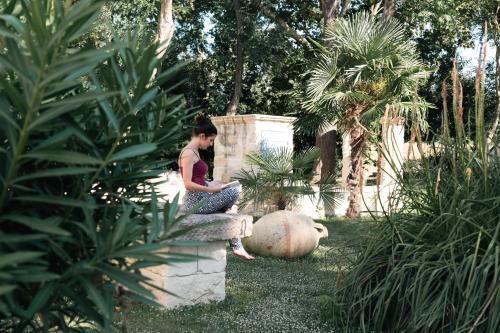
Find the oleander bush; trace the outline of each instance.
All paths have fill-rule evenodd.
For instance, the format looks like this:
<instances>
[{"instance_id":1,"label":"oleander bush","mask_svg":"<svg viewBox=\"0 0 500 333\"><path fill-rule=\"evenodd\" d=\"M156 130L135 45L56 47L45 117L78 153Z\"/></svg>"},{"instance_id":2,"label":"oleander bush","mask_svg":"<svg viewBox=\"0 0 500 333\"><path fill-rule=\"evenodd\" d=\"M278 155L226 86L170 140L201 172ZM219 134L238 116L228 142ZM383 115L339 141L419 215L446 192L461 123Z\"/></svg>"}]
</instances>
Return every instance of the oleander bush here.
<instances>
[{"instance_id":1,"label":"oleander bush","mask_svg":"<svg viewBox=\"0 0 500 333\"><path fill-rule=\"evenodd\" d=\"M117 286L122 286L132 299L152 303L152 293L145 287L152 283L136 271L141 268L190 258L186 256L162 253L160 240L168 241L170 226L175 222L176 204L166 205L163 211L159 210L154 190L147 180L158 176L171 161L163 157L177 142L185 112L182 96L175 96L168 91L178 83L176 67L162 71L156 56L157 44L139 44L132 34L99 47L76 47L97 16L103 1L89 0L74 1L24 0L2 2L0 21L0 318L0 332L82 332L92 326L110 332ZM155 68L160 70L152 80Z\"/></svg>"}]
</instances>

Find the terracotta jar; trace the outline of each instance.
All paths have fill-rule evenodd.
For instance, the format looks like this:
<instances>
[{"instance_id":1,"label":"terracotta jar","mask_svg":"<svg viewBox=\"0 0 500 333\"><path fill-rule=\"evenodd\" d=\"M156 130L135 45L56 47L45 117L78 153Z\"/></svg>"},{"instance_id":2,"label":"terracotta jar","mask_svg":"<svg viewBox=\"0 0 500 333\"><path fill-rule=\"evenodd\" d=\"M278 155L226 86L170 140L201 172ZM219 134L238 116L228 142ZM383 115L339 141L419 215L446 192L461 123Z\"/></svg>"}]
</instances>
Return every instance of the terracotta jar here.
<instances>
[{"instance_id":1,"label":"terracotta jar","mask_svg":"<svg viewBox=\"0 0 500 333\"><path fill-rule=\"evenodd\" d=\"M268 256L292 258L300 257L310 253L317 248L320 239L328 238L328 231L322 224L316 223L308 216L295 213L290 211L281 210L266 215L260 218L253 226L253 231L252 236L244 240L245 247L252 252L259 255Z\"/></svg>"}]
</instances>

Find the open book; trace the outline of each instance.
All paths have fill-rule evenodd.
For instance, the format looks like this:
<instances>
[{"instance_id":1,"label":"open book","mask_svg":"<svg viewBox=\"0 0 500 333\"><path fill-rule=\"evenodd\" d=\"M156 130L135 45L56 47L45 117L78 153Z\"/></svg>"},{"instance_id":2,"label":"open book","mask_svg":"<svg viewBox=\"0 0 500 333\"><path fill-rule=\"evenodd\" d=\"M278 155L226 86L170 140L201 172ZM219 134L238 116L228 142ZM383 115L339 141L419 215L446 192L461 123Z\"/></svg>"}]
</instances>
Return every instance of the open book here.
<instances>
[{"instance_id":1,"label":"open book","mask_svg":"<svg viewBox=\"0 0 500 333\"><path fill-rule=\"evenodd\" d=\"M221 188L223 189L232 187L236 187L240 186L240 182L236 180L237 181L233 181L222 185Z\"/></svg>"}]
</instances>

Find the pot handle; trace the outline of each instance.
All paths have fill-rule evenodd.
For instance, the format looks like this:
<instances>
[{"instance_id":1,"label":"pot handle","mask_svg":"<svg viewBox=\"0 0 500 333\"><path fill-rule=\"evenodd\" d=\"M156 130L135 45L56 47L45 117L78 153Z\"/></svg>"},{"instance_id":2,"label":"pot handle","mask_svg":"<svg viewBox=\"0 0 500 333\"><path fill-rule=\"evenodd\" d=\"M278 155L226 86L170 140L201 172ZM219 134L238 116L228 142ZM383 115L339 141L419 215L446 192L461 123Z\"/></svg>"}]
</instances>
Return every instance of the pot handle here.
<instances>
[{"instance_id":1,"label":"pot handle","mask_svg":"<svg viewBox=\"0 0 500 333\"><path fill-rule=\"evenodd\" d=\"M319 235L319 239L324 239L328 238L328 229L323 225L319 223L314 223L313 227L315 228Z\"/></svg>"}]
</instances>

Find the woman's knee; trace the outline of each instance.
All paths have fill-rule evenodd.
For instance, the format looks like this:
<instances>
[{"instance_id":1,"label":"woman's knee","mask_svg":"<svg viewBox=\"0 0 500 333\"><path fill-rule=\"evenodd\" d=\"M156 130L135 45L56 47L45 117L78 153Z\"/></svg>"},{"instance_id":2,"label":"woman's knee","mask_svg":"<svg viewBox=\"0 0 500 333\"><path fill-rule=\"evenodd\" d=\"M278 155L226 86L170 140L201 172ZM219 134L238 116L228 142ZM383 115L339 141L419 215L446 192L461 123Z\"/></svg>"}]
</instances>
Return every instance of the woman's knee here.
<instances>
[{"instance_id":1,"label":"woman's knee","mask_svg":"<svg viewBox=\"0 0 500 333\"><path fill-rule=\"evenodd\" d=\"M225 194L230 198L236 200L239 198L240 192L237 188L231 187L233 188L228 188L223 191L227 192Z\"/></svg>"}]
</instances>

